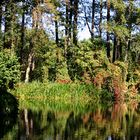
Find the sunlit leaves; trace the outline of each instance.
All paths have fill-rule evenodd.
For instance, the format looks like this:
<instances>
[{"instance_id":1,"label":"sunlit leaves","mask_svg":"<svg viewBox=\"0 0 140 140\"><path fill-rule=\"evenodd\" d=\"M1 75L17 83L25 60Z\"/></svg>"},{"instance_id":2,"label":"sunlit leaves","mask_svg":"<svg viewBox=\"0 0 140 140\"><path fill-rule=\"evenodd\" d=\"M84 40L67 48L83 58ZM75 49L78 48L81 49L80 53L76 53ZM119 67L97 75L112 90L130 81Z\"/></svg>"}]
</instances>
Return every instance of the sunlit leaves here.
<instances>
[{"instance_id":1,"label":"sunlit leaves","mask_svg":"<svg viewBox=\"0 0 140 140\"><path fill-rule=\"evenodd\" d=\"M0 88L9 88L9 86L14 86L15 83L19 81L18 80L20 79L20 67L18 62L18 58L17 60L16 56L12 55L8 52L0 52ZM13 85L10 85L11 84Z\"/></svg>"}]
</instances>

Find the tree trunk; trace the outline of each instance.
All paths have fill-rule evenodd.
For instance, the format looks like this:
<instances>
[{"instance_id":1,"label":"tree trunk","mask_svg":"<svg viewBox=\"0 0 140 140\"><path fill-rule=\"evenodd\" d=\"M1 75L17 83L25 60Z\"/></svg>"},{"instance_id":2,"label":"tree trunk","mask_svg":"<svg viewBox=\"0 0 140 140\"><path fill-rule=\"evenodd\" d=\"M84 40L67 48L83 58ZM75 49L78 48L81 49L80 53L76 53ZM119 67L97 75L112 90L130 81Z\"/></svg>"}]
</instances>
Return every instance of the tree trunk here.
<instances>
[{"instance_id":1,"label":"tree trunk","mask_svg":"<svg viewBox=\"0 0 140 140\"><path fill-rule=\"evenodd\" d=\"M129 0L128 14L129 15L128 22L129 38L128 43L128 51L130 51L131 41L131 37L132 25L133 11L134 4L134 0Z\"/></svg>"},{"instance_id":2,"label":"tree trunk","mask_svg":"<svg viewBox=\"0 0 140 140\"><path fill-rule=\"evenodd\" d=\"M64 18L66 18L65 22L66 20L65 27L65 34L66 38L68 34L68 30L69 18L69 0L66 0L66 17Z\"/></svg>"},{"instance_id":3,"label":"tree trunk","mask_svg":"<svg viewBox=\"0 0 140 140\"><path fill-rule=\"evenodd\" d=\"M110 60L110 39L109 28L110 14L110 0L107 0L107 45L106 43L107 49L107 56Z\"/></svg>"},{"instance_id":4,"label":"tree trunk","mask_svg":"<svg viewBox=\"0 0 140 140\"><path fill-rule=\"evenodd\" d=\"M30 78L30 74L31 70L35 69L34 68L34 58L33 60L34 54L32 50L31 50L28 57L28 65L26 70L25 79L25 83L28 83Z\"/></svg>"},{"instance_id":5,"label":"tree trunk","mask_svg":"<svg viewBox=\"0 0 140 140\"><path fill-rule=\"evenodd\" d=\"M66 2L66 15L65 19L66 17L65 22L66 20L65 25L65 37L66 35L65 42L64 55L65 59L66 58L67 52L67 48L69 44L69 27L68 29L69 23L69 0L66 0L65 4Z\"/></svg>"},{"instance_id":6,"label":"tree trunk","mask_svg":"<svg viewBox=\"0 0 140 140\"><path fill-rule=\"evenodd\" d=\"M24 3L25 5L25 0L23 1L22 10L22 23L21 27L22 25L21 30L21 42L20 55L20 63L22 66L23 60L23 49L25 45L25 8L24 10L25 6Z\"/></svg>"},{"instance_id":7,"label":"tree trunk","mask_svg":"<svg viewBox=\"0 0 140 140\"><path fill-rule=\"evenodd\" d=\"M103 0L100 0L100 15L99 28L99 36L101 39L102 35L102 26L101 28L102 24L102 14L103 4Z\"/></svg>"},{"instance_id":8,"label":"tree trunk","mask_svg":"<svg viewBox=\"0 0 140 140\"><path fill-rule=\"evenodd\" d=\"M116 52L116 58L117 60L121 60L122 56L122 45L120 41L118 40L117 39Z\"/></svg>"},{"instance_id":9,"label":"tree trunk","mask_svg":"<svg viewBox=\"0 0 140 140\"><path fill-rule=\"evenodd\" d=\"M69 37L69 41L71 39L72 29L72 24L73 10L73 0L70 0L70 7L69 20L69 27L68 25L69 29L69 36L68 34Z\"/></svg>"},{"instance_id":10,"label":"tree trunk","mask_svg":"<svg viewBox=\"0 0 140 140\"><path fill-rule=\"evenodd\" d=\"M56 18L54 22L55 22L55 40L57 47L61 46L59 44L58 28L58 22ZM57 49L57 53L56 51L57 59L57 64L56 64L58 68L59 62L59 49L58 47ZM57 68L56 67L56 69L57 69Z\"/></svg>"},{"instance_id":11,"label":"tree trunk","mask_svg":"<svg viewBox=\"0 0 140 140\"><path fill-rule=\"evenodd\" d=\"M115 62L116 58L116 49L117 41L116 36L114 36L114 40L113 53L112 62Z\"/></svg>"},{"instance_id":12,"label":"tree trunk","mask_svg":"<svg viewBox=\"0 0 140 140\"><path fill-rule=\"evenodd\" d=\"M119 47L120 58L118 59L122 60L122 42L120 42Z\"/></svg>"},{"instance_id":13,"label":"tree trunk","mask_svg":"<svg viewBox=\"0 0 140 140\"><path fill-rule=\"evenodd\" d=\"M92 20L91 29L92 33L91 36L92 34L91 38L94 39L94 23L95 11L95 0L93 0L92 3Z\"/></svg>"},{"instance_id":14,"label":"tree trunk","mask_svg":"<svg viewBox=\"0 0 140 140\"><path fill-rule=\"evenodd\" d=\"M55 41L57 45L58 46L59 46L59 42L58 31L58 22L56 18L55 21Z\"/></svg>"},{"instance_id":15,"label":"tree trunk","mask_svg":"<svg viewBox=\"0 0 140 140\"><path fill-rule=\"evenodd\" d=\"M3 14L2 7L2 2L0 2L0 34L2 32L2 28L1 30L2 24L2 12Z\"/></svg>"},{"instance_id":16,"label":"tree trunk","mask_svg":"<svg viewBox=\"0 0 140 140\"><path fill-rule=\"evenodd\" d=\"M74 0L74 19L73 32L73 41L74 45L78 46L77 45L78 39L77 35L78 33L77 25L78 13L78 4L79 0Z\"/></svg>"},{"instance_id":17,"label":"tree trunk","mask_svg":"<svg viewBox=\"0 0 140 140\"><path fill-rule=\"evenodd\" d=\"M4 37L4 48L9 49L11 49L11 20L12 22L11 13L11 5L10 7L11 4L10 3L6 3L5 8L5 22ZM8 31L10 34L10 40L9 37L9 33L7 36Z\"/></svg>"}]
</instances>

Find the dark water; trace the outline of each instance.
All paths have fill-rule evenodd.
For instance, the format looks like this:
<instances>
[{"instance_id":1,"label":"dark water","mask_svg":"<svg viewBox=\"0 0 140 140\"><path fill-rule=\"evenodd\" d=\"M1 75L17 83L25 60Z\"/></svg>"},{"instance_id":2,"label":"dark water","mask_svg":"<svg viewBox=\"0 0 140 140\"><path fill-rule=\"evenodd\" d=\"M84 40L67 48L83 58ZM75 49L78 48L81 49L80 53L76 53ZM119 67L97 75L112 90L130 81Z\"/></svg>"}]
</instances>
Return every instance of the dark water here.
<instances>
[{"instance_id":1,"label":"dark water","mask_svg":"<svg viewBox=\"0 0 140 140\"><path fill-rule=\"evenodd\" d=\"M42 107L38 107L38 109L35 109L31 106L30 109L24 108L20 109L19 112L18 117L6 116L1 117L0 129L0 133L1 139L6 140L140 140L140 109L139 104L134 101L127 104L125 103L115 103L109 106L103 105L92 104L88 105L80 111L76 110L76 111L70 109L66 110L61 110L57 109L53 110L48 108L40 109Z\"/></svg>"}]
</instances>

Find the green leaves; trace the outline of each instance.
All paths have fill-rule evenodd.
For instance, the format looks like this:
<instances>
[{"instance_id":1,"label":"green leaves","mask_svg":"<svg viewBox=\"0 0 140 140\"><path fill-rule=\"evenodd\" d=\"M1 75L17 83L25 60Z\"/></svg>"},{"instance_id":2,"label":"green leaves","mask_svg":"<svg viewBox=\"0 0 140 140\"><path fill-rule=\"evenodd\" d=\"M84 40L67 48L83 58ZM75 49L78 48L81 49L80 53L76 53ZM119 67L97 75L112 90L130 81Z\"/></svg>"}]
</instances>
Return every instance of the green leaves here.
<instances>
[{"instance_id":1,"label":"green leaves","mask_svg":"<svg viewBox=\"0 0 140 140\"><path fill-rule=\"evenodd\" d=\"M8 52L0 52L0 88L13 88L14 84L19 80L20 76L20 66L18 62L18 59L13 55L12 55Z\"/></svg>"}]
</instances>

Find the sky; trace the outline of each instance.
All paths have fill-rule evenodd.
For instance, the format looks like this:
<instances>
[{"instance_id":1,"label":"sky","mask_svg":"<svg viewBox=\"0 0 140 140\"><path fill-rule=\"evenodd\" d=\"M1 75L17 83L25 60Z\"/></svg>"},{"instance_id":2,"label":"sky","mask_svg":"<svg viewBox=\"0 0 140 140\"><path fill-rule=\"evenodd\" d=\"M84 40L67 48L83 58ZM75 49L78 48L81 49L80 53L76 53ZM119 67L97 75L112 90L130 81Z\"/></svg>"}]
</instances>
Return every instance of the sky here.
<instances>
[{"instance_id":1,"label":"sky","mask_svg":"<svg viewBox=\"0 0 140 140\"><path fill-rule=\"evenodd\" d=\"M81 40L90 38L91 36L87 27L88 26L85 26L83 31L79 31L78 35L78 39Z\"/></svg>"}]
</instances>

